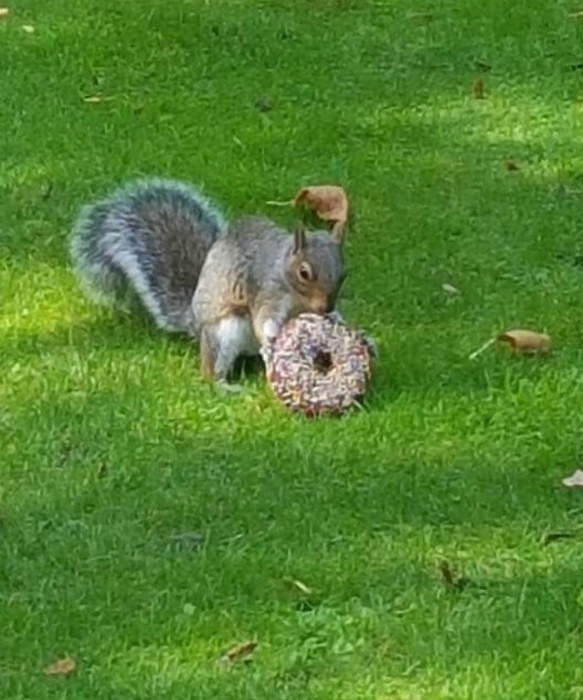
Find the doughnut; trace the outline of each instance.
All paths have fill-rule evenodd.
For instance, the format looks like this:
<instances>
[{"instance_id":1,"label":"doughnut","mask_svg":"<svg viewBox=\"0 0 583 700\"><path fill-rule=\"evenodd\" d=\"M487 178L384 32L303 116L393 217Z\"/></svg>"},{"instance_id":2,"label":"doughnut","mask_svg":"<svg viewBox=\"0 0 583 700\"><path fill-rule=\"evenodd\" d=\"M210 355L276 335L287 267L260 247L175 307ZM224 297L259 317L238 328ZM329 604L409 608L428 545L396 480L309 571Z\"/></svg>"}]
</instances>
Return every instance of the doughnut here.
<instances>
[{"instance_id":1,"label":"doughnut","mask_svg":"<svg viewBox=\"0 0 583 700\"><path fill-rule=\"evenodd\" d=\"M367 391L370 375L371 349L363 335L337 320L329 317L306 313L291 320L285 325L270 347L261 349L266 366L267 381L277 398L290 410L311 417L323 415L339 415L358 404Z\"/></svg>"}]
</instances>

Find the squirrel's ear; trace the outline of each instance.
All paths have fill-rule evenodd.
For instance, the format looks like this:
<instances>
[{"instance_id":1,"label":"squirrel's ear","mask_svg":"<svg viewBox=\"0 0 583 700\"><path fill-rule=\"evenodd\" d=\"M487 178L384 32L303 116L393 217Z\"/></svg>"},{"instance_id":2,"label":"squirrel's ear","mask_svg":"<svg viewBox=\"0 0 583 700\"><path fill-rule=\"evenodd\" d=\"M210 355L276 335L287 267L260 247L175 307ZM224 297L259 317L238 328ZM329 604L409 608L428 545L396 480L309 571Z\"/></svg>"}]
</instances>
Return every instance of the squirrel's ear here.
<instances>
[{"instance_id":1,"label":"squirrel's ear","mask_svg":"<svg viewBox=\"0 0 583 700\"><path fill-rule=\"evenodd\" d=\"M294 243L293 252L296 254L306 249L307 245L306 233L303 227L300 226L295 229L294 234Z\"/></svg>"},{"instance_id":2,"label":"squirrel's ear","mask_svg":"<svg viewBox=\"0 0 583 700\"><path fill-rule=\"evenodd\" d=\"M332 228L331 234L335 242L342 245L344 239L346 227L346 223L342 221L336 221Z\"/></svg>"}]
</instances>

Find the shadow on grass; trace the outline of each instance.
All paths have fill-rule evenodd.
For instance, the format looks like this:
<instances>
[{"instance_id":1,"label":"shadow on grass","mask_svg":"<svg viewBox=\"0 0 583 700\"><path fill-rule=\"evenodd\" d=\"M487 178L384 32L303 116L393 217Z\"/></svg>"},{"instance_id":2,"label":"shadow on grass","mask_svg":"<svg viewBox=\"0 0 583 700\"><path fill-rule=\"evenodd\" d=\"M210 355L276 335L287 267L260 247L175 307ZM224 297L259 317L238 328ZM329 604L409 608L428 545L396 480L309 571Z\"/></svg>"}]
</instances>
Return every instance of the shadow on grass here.
<instances>
[{"instance_id":1,"label":"shadow on grass","mask_svg":"<svg viewBox=\"0 0 583 700\"><path fill-rule=\"evenodd\" d=\"M340 681L356 683L364 668L374 667L370 691L399 680L403 688L424 688L428 683L463 685L467 668L474 666L489 680L518 676L526 658L543 654L569 655L577 637L578 557L557 558L556 549L539 546L540 533L557 518L557 505L573 506L572 494L558 495L531 475L549 468L543 456L533 456L534 464L521 467L467 451L450 460L424 454L414 445L367 442L365 437L331 451L330 435L297 435L297 426L288 424L267 438L258 420L243 434L219 423L177 430L165 410L143 417L142 408L155 402L144 387L144 403L117 416L114 402L87 401L83 425L73 421L81 408L74 397L64 397L48 410L37 404L34 435L26 411L10 425L11 439L22 439L18 459L25 468L5 510L0 571L5 596L11 601L5 620L6 640L18 629L21 644L10 650L8 685L39 697L43 678L16 679L14 668L40 667L65 651L79 661L78 676L68 681L67 693L78 686L95 698L121 697L133 690L139 698L190 697L186 689L196 683L197 697L273 697L273 693L303 692L309 698ZM257 636L261 645L256 659L250 668L220 669L215 658L230 645ZM474 584L460 592L448 590L435 567L445 555ZM302 593L284 582L285 577L296 577L317 591L313 606L301 607ZM528 688L545 688L545 675L529 679ZM581 544L566 543L576 554Z\"/></svg>"}]
</instances>

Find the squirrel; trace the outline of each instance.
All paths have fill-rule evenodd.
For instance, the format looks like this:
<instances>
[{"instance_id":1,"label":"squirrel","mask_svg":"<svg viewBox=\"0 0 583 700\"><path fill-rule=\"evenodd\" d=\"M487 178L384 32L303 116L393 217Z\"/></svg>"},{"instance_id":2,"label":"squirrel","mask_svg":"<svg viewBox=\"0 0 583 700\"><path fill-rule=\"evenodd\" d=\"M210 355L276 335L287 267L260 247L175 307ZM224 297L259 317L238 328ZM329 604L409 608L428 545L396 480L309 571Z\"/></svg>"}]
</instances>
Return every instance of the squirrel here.
<instances>
[{"instance_id":1,"label":"squirrel","mask_svg":"<svg viewBox=\"0 0 583 700\"><path fill-rule=\"evenodd\" d=\"M335 310L337 297L345 277L342 232L296 230L293 235L266 218L250 216L228 223L216 207L196 189L184 183L172 180L157 179L142 181L119 189L108 198L84 207L74 228L69 248L73 266L84 288L95 300L109 303L122 301L133 291L158 326L165 331L186 333L200 341L201 370L204 378L213 379L224 385L236 359L242 355L256 355L276 338L283 325L290 319L304 312L339 315Z\"/></svg>"}]
</instances>

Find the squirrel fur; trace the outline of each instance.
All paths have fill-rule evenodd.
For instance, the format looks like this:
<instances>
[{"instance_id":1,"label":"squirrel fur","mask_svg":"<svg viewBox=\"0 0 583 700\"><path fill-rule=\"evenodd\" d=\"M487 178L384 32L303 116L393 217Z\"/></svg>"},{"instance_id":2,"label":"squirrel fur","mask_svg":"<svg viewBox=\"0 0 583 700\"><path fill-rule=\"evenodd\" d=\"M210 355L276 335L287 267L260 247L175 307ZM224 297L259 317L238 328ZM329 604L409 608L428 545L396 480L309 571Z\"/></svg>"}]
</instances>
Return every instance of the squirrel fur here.
<instances>
[{"instance_id":1,"label":"squirrel fur","mask_svg":"<svg viewBox=\"0 0 583 700\"><path fill-rule=\"evenodd\" d=\"M228 225L215 206L195 188L178 181L158 179L140 182L120 189L108 198L83 208L73 232L70 249L74 268L83 286L91 297L102 302L122 302L129 292L136 294L159 328L172 332L183 332L200 339L202 373L207 378L225 380L238 356L257 354L261 347L272 342L289 319L304 312L333 313L344 275L341 232L298 230L292 235L265 217L244 217Z\"/></svg>"}]
</instances>

